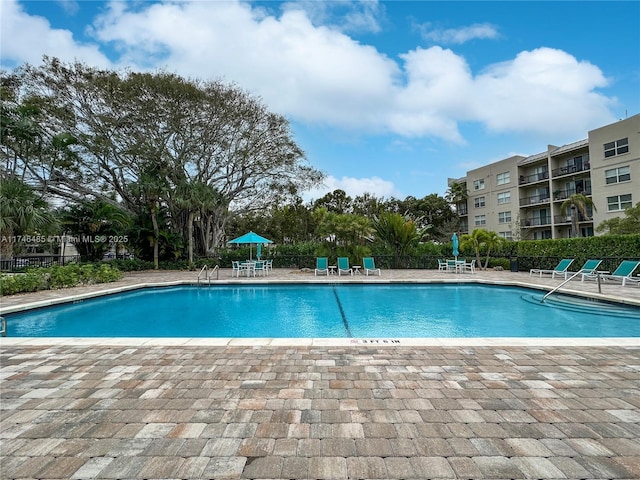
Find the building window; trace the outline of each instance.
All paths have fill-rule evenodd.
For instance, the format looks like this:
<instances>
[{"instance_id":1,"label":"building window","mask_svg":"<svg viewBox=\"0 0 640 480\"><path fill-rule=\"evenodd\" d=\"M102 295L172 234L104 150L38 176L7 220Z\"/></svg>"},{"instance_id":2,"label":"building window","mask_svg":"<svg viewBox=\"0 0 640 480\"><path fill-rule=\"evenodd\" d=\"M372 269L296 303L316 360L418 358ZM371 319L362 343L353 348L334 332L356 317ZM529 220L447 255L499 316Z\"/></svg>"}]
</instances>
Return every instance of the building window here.
<instances>
[{"instance_id":1,"label":"building window","mask_svg":"<svg viewBox=\"0 0 640 480\"><path fill-rule=\"evenodd\" d=\"M498 193L497 198L497 203L499 204L503 204L510 203L510 192L505 192L501 193Z\"/></svg>"},{"instance_id":2,"label":"building window","mask_svg":"<svg viewBox=\"0 0 640 480\"><path fill-rule=\"evenodd\" d=\"M498 222L501 223L507 223L511 222L512 218L511 215L511 211L507 211L503 212L499 212L498 215Z\"/></svg>"},{"instance_id":3,"label":"building window","mask_svg":"<svg viewBox=\"0 0 640 480\"><path fill-rule=\"evenodd\" d=\"M604 157L607 158L629 152L628 139L627 137L622 139L618 140L604 144Z\"/></svg>"},{"instance_id":4,"label":"building window","mask_svg":"<svg viewBox=\"0 0 640 480\"><path fill-rule=\"evenodd\" d=\"M497 185L501 185L505 184L510 183L510 172L506 172L498 174L497 173L496 179Z\"/></svg>"},{"instance_id":5,"label":"building window","mask_svg":"<svg viewBox=\"0 0 640 480\"><path fill-rule=\"evenodd\" d=\"M486 225L486 216L484 215L478 215L476 216L475 217L475 225L477 226Z\"/></svg>"},{"instance_id":6,"label":"building window","mask_svg":"<svg viewBox=\"0 0 640 480\"><path fill-rule=\"evenodd\" d=\"M605 172L605 176L606 184L620 183L621 182L630 180L630 167L628 166L607 170Z\"/></svg>"},{"instance_id":7,"label":"building window","mask_svg":"<svg viewBox=\"0 0 640 480\"><path fill-rule=\"evenodd\" d=\"M503 238L508 240L512 240L512 232L510 231L507 231L503 232L498 232L498 235Z\"/></svg>"},{"instance_id":8,"label":"building window","mask_svg":"<svg viewBox=\"0 0 640 480\"><path fill-rule=\"evenodd\" d=\"M485 188L485 183L484 179L479 179L481 180L474 180L473 184L474 188L474 190L481 190Z\"/></svg>"},{"instance_id":9,"label":"building window","mask_svg":"<svg viewBox=\"0 0 640 480\"><path fill-rule=\"evenodd\" d=\"M622 195L607 197L608 211L619 211L624 210L632 206L632 194L625 194L627 195Z\"/></svg>"},{"instance_id":10,"label":"building window","mask_svg":"<svg viewBox=\"0 0 640 480\"><path fill-rule=\"evenodd\" d=\"M483 196L481 197L476 197L474 200L474 204L475 208L480 208L485 207L485 197Z\"/></svg>"}]
</instances>

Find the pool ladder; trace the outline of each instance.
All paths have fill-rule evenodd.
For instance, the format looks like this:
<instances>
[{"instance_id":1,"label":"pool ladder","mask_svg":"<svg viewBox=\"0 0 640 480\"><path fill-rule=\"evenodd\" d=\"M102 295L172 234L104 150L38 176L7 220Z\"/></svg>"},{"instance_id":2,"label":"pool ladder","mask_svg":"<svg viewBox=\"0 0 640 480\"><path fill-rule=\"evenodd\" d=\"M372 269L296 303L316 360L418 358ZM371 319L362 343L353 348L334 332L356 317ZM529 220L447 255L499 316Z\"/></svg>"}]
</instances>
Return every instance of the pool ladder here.
<instances>
[{"instance_id":1,"label":"pool ladder","mask_svg":"<svg viewBox=\"0 0 640 480\"><path fill-rule=\"evenodd\" d=\"M219 280L219 267L220 266L216 265L212 268L209 268L208 265L204 265L199 273L197 279L199 285L202 274L204 273L205 278L208 282L210 285L211 277L214 271L215 273L216 271L216 280Z\"/></svg>"},{"instance_id":2,"label":"pool ladder","mask_svg":"<svg viewBox=\"0 0 640 480\"><path fill-rule=\"evenodd\" d=\"M6 320L4 317L0 316L0 334L2 337L6 337Z\"/></svg>"},{"instance_id":3,"label":"pool ladder","mask_svg":"<svg viewBox=\"0 0 640 480\"><path fill-rule=\"evenodd\" d=\"M573 275L554 288L542 297L541 303L545 301L547 297L558 290L579 274L581 274L585 271L581 269L573 274ZM595 273L598 287L598 292L601 293L601 275L597 272Z\"/></svg>"}]
</instances>

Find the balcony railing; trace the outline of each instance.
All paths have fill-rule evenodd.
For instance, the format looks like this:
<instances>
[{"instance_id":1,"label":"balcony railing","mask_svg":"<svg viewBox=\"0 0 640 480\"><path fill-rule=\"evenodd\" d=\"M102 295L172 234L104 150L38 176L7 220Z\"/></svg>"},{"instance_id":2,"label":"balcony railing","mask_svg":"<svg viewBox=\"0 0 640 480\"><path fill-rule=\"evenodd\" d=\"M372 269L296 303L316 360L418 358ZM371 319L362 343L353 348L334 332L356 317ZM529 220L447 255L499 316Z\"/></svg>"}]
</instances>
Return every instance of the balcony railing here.
<instances>
[{"instance_id":1,"label":"balcony railing","mask_svg":"<svg viewBox=\"0 0 640 480\"><path fill-rule=\"evenodd\" d=\"M591 195L592 193L591 186L580 190L574 189L558 190L554 191L554 201L562 200L566 199L573 194L577 193L581 193L587 195Z\"/></svg>"},{"instance_id":2,"label":"balcony railing","mask_svg":"<svg viewBox=\"0 0 640 480\"><path fill-rule=\"evenodd\" d=\"M590 163L586 162L581 165L575 165L562 167L552 170L552 177L557 177L561 176L575 173L591 169L590 168Z\"/></svg>"},{"instance_id":3,"label":"balcony railing","mask_svg":"<svg viewBox=\"0 0 640 480\"><path fill-rule=\"evenodd\" d=\"M526 184L533 183L545 180L549 178L549 174L548 170L543 172L527 175L520 175L519 180L520 185Z\"/></svg>"},{"instance_id":4,"label":"balcony railing","mask_svg":"<svg viewBox=\"0 0 640 480\"><path fill-rule=\"evenodd\" d=\"M555 215L554 218L554 224L558 225L559 224L566 224L571 223L571 216L563 215Z\"/></svg>"},{"instance_id":5,"label":"balcony railing","mask_svg":"<svg viewBox=\"0 0 640 480\"><path fill-rule=\"evenodd\" d=\"M551 224L551 218L549 217L538 218L536 217L537 218L532 218L524 219L522 222L522 226L525 227L529 227L546 226Z\"/></svg>"},{"instance_id":6,"label":"balcony railing","mask_svg":"<svg viewBox=\"0 0 640 480\"><path fill-rule=\"evenodd\" d=\"M538 195L520 198L520 205L523 206L533 205L538 204L545 203L549 202L550 198L549 194L545 194L543 195Z\"/></svg>"},{"instance_id":7,"label":"balcony railing","mask_svg":"<svg viewBox=\"0 0 640 480\"><path fill-rule=\"evenodd\" d=\"M573 221L572 220L570 215L555 215L554 218L554 224L558 225L561 224L569 224ZM591 222L593 221L589 218L585 218L582 214L578 214L578 223Z\"/></svg>"}]
</instances>

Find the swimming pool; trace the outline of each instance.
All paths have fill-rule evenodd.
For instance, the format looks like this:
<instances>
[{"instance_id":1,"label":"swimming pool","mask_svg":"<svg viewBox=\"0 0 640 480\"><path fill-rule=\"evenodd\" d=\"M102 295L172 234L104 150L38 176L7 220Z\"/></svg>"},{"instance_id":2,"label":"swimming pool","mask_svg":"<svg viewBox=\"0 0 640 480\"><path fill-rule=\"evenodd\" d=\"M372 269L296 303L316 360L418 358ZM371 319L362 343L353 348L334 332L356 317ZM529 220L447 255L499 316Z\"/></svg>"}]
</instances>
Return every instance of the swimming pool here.
<instances>
[{"instance_id":1,"label":"swimming pool","mask_svg":"<svg viewBox=\"0 0 640 480\"><path fill-rule=\"evenodd\" d=\"M542 292L519 287L454 284L389 284L385 285L253 285L189 286L148 288L24 312L6 315L8 337L120 337L335 338L355 337L382 338L551 337L640 337L640 307L622 306L560 297L541 304Z\"/></svg>"}]
</instances>

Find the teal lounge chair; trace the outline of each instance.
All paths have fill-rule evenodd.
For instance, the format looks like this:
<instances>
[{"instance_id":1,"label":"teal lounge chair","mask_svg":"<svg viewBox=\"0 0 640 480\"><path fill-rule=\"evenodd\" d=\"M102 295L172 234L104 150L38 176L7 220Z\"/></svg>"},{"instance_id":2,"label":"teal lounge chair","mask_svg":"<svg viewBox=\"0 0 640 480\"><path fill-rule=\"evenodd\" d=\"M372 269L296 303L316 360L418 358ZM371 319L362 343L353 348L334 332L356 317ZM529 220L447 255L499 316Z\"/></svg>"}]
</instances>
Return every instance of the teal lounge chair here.
<instances>
[{"instance_id":1,"label":"teal lounge chair","mask_svg":"<svg viewBox=\"0 0 640 480\"><path fill-rule=\"evenodd\" d=\"M533 273L539 274L540 278L544 274L551 274L554 278L556 273L563 274L565 279L567 278L568 268L575 259L562 259L555 268L551 270L539 269L530 269L530 275L535 274Z\"/></svg>"},{"instance_id":2,"label":"teal lounge chair","mask_svg":"<svg viewBox=\"0 0 640 480\"><path fill-rule=\"evenodd\" d=\"M368 276L370 272L373 276L374 275L376 274L381 275L381 269L375 267L374 257L364 257L363 260L363 268L366 276Z\"/></svg>"},{"instance_id":3,"label":"teal lounge chair","mask_svg":"<svg viewBox=\"0 0 640 480\"><path fill-rule=\"evenodd\" d=\"M585 263L580 270L581 276L581 281L584 281L585 276L596 273L599 266L602 262L602 260L594 259L588 259Z\"/></svg>"},{"instance_id":4,"label":"teal lounge chair","mask_svg":"<svg viewBox=\"0 0 640 480\"><path fill-rule=\"evenodd\" d=\"M338 257L337 264L338 273L339 277L342 273L353 275L353 271L350 267L349 265L349 261L348 257Z\"/></svg>"},{"instance_id":5,"label":"teal lounge chair","mask_svg":"<svg viewBox=\"0 0 640 480\"><path fill-rule=\"evenodd\" d=\"M620 280L623 287L628 282L633 282L640 283L640 278L633 278L632 274L640 264L640 261L630 260L623 260L613 273L607 274L595 272L584 277L587 279L597 279L598 275L603 280Z\"/></svg>"},{"instance_id":6,"label":"teal lounge chair","mask_svg":"<svg viewBox=\"0 0 640 480\"><path fill-rule=\"evenodd\" d=\"M328 262L328 258L326 257L318 257L316 260L316 266L314 274L317 276L319 274L324 274L328 275L329 273Z\"/></svg>"}]
</instances>

